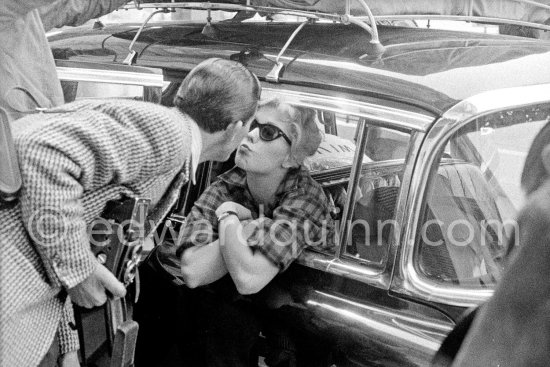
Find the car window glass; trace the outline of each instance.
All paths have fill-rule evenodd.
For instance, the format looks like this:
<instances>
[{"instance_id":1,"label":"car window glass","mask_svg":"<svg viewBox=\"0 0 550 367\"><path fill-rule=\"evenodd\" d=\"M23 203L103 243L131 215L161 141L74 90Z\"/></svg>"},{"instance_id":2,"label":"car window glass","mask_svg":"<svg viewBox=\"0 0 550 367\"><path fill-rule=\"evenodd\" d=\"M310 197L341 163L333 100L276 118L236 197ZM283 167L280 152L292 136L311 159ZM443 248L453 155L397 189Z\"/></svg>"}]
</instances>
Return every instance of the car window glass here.
<instances>
[{"instance_id":1,"label":"car window glass","mask_svg":"<svg viewBox=\"0 0 550 367\"><path fill-rule=\"evenodd\" d=\"M69 82L62 82L62 85L66 102L71 102L75 100L86 98L125 98L143 100L144 96L144 87L135 85L115 84L83 81L77 82L67 81Z\"/></svg>"},{"instance_id":2,"label":"car window glass","mask_svg":"<svg viewBox=\"0 0 550 367\"><path fill-rule=\"evenodd\" d=\"M354 207L348 243L343 256L358 259L365 263L371 268L382 271L387 260L389 248L396 225L395 219L397 200L400 193L406 154L410 139L410 134L387 128L377 127L366 122L364 133L367 140L365 153L363 157L363 169L359 180L356 197L353 202Z\"/></svg>"},{"instance_id":3,"label":"car window glass","mask_svg":"<svg viewBox=\"0 0 550 367\"><path fill-rule=\"evenodd\" d=\"M484 288L492 285L498 280L502 270L503 258L515 231L515 217L524 200L520 185L520 177L528 150L535 136L550 117L550 106L539 105L494 113L474 120L453 134L441 152L431 175L422 217L422 226L419 232L414 264L421 274L434 281L472 287Z\"/></svg>"}]
</instances>

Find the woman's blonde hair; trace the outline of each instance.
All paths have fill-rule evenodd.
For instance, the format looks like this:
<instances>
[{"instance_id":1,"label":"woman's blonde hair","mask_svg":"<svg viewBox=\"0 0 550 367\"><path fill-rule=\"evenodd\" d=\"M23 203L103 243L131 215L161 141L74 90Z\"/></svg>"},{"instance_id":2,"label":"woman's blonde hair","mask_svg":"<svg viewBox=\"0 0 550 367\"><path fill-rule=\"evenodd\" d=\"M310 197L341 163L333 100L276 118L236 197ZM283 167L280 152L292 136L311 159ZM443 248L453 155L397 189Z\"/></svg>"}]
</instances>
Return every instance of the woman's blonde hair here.
<instances>
[{"instance_id":1,"label":"woman's blonde hair","mask_svg":"<svg viewBox=\"0 0 550 367\"><path fill-rule=\"evenodd\" d=\"M259 109L266 108L273 108L280 114L282 122L290 123L290 131L288 135L291 141L291 157L293 161L297 166L302 164L305 158L314 154L317 150L322 140L323 136L322 132L318 129L318 121L316 111L310 108L298 106L294 106L282 101L278 97L264 102L260 102Z\"/></svg>"}]
</instances>

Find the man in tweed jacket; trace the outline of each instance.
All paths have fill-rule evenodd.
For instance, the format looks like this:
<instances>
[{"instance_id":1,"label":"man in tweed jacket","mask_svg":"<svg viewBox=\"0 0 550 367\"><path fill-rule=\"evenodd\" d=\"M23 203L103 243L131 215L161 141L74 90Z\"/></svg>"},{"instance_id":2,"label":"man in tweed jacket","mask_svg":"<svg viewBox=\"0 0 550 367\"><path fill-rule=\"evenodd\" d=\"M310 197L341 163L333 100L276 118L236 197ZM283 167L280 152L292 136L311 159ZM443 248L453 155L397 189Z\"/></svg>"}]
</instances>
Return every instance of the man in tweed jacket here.
<instances>
[{"instance_id":1,"label":"man in tweed jacket","mask_svg":"<svg viewBox=\"0 0 550 367\"><path fill-rule=\"evenodd\" d=\"M173 108L129 100L83 100L19 120L13 125L15 142L24 185L17 203L0 206L0 292L0 366L37 366L58 337L56 335L67 293L75 303L85 307L101 305L106 301L106 290L120 297L125 293L124 287L91 254L86 226L102 212L107 201L125 196L150 198L154 207L148 219L158 223L174 202L181 187L193 175L198 163L209 160L226 160L246 134L257 107L261 87L254 75L237 62L218 59L209 59L198 65L187 77L178 91Z\"/></svg>"}]
</instances>

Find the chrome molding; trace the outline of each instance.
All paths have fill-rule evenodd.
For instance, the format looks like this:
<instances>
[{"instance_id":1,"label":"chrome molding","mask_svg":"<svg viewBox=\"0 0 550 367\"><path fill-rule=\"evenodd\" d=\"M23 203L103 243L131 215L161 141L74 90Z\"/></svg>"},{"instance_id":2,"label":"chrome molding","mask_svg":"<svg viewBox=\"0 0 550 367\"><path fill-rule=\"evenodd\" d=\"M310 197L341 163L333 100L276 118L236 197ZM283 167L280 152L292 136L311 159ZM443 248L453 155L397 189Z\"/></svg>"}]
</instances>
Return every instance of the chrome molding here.
<instances>
[{"instance_id":1,"label":"chrome molding","mask_svg":"<svg viewBox=\"0 0 550 367\"><path fill-rule=\"evenodd\" d=\"M414 165L418 158L418 153L425 138L426 134L422 132L412 132L407 155L410 164L406 165L403 174L401 185L404 188L408 188L407 192L402 188L397 200L395 212L395 222L401 224L398 232L394 230L392 238L393 239L388 256L388 263L395 264L399 264L397 257L400 251L401 245L403 243L403 236L404 232L400 229L407 227L408 219L406 215L409 211L408 201L406 200L411 194L411 183L413 179Z\"/></svg>"},{"instance_id":2,"label":"chrome molding","mask_svg":"<svg viewBox=\"0 0 550 367\"><path fill-rule=\"evenodd\" d=\"M522 26L544 30L550 30L550 25L548 25L530 22L516 20L501 18L474 16L445 15L425 14L414 14L410 15L383 15L375 16L375 20L445 20L456 21L475 22L493 24L505 24Z\"/></svg>"},{"instance_id":3,"label":"chrome molding","mask_svg":"<svg viewBox=\"0 0 550 367\"><path fill-rule=\"evenodd\" d=\"M282 99L286 100L290 99L306 107L319 108L336 113L351 114L371 120L375 120L377 126L395 128L408 131L413 130L425 132L434 120L433 116L378 105L364 102L349 101L349 99L337 97L279 89L269 88L263 88L264 91L276 94Z\"/></svg>"},{"instance_id":4,"label":"chrome molding","mask_svg":"<svg viewBox=\"0 0 550 367\"><path fill-rule=\"evenodd\" d=\"M322 255L315 252L310 252L310 261L299 261L300 264L329 273L345 277L351 279L374 286L378 288L385 289L389 288L390 274L381 272L377 269L369 268L357 262L330 257L325 254Z\"/></svg>"},{"instance_id":5,"label":"chrome molding","mask_svg":"<svg viewBox=\"0 0 550 367\"><path fill-rule=\"evenodd\" d=\"M364 132L365 130L366 120L361 120L357 127L358 141L356 142L356 146L350 178L348 186L348 191L341 221L340 237L338 239L336 257L340 259L344 253L345 246L348 242L348 239L351 235L351 228L350 224L353 214L355 201L358 188L358 183L361 176L361 170L364 153L366 146L366 137Z\"/></svg>"},{"instance_id":6,"label":"chrome molding","mask_svg":"<svg viewBox=\"0 0 550 367\"><path fill-rule=\"evenodd\" d=\"M382 307L368 301L359 303L320 291L315 291L305 303L309 308L321 310L326 320L334 319L339 320L339 328L344 328L348 325L359 325L365 339L369 339L374 345L378 344L391 353L393 347L398 353L404 349L413 356L412 360L416 362L409 365L421 365L417 362L429 360L434 353L439 349L441 342L452 328L451 323L442 323L437 320L424 319L410 316L400 310L394 310Z\"/></svg>"},{"instance_id":7,"label":"chrome molding","mask_svg":"<svg viewBox=\"0 0 550 367\"><path fill-rule=\"evenodd\" d=\"M75 67L57 66L57 72L60 80L104 83L117 84L134 85L148 87L163 87L164 81L162 72L154 73L148 69L148 72L132 71L110 70L98 68L83 68Z\"/></svg>"},{"instance_id":8,"label":"chrome molding","mask_svg":"<svg viewBox=\"0 0 550 367\"><path fill-rule=\"evenodd\" d=\"M399 271L401 275L400 284L395 283L396 291L427 300L452 305L467 307L474 306L485 300L492 295L493 291L489 289L467 288L445 285L428 279L417 272L413 264L413 256L418 224L429 174L438 152L446 143L453 133L472 120L500 110L550 102L550 84L503 89L486 92L473 96L459 103L446 112L434 125L427 135L424 145L415 165L414 175L411 181L407 203L409 209L403 222L408 224L401 238L403 249L400 259Z\"/></svg>"}]
</instances>

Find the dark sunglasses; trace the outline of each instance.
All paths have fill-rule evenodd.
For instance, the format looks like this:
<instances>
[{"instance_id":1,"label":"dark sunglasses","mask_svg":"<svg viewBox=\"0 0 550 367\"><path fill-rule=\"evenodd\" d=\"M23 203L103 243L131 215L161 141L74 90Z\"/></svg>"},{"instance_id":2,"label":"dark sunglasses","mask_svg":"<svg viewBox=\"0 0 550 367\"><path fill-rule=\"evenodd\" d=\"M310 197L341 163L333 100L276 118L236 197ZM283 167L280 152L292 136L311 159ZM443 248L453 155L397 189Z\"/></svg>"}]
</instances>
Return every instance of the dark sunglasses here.
<instances>
[{"instance_id":1,"label":"dark sunglasses","mask_svg":"<svg viewBox=\"0 0 550 367\"><path fill-rule=\"evenodd\" d=\"M267 123L261 124L255 119L251 122L250 131L252 131L256 128L259 128L259 137L264 141L272 141L282 136L288 144L291 145L291 140L281 129L274 125Z\"/></svg>"}]
</instances>

